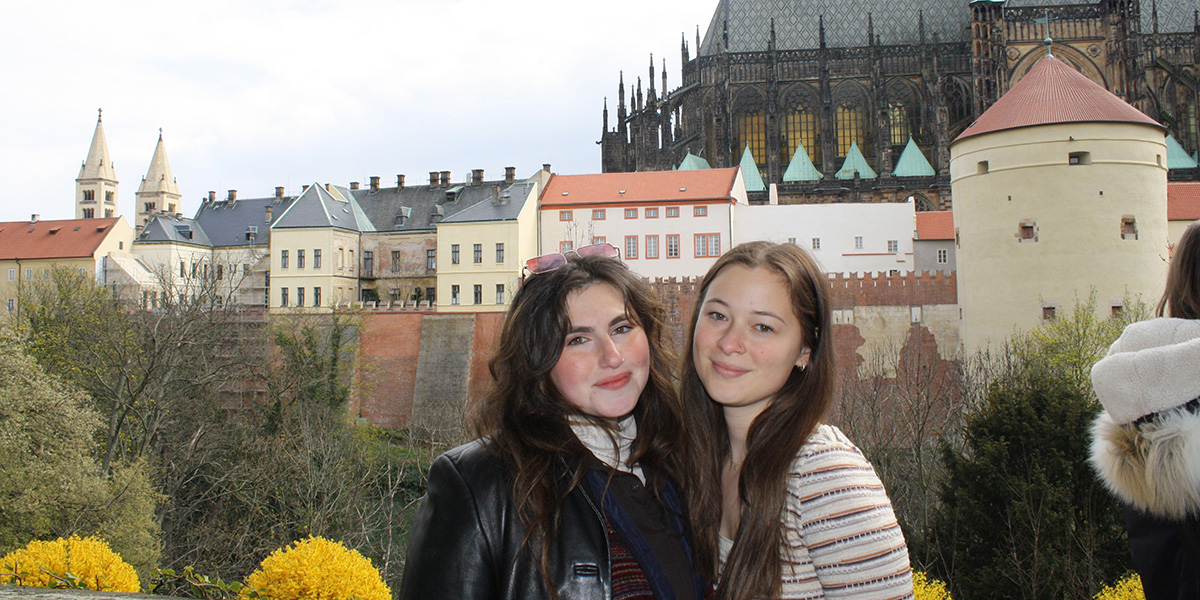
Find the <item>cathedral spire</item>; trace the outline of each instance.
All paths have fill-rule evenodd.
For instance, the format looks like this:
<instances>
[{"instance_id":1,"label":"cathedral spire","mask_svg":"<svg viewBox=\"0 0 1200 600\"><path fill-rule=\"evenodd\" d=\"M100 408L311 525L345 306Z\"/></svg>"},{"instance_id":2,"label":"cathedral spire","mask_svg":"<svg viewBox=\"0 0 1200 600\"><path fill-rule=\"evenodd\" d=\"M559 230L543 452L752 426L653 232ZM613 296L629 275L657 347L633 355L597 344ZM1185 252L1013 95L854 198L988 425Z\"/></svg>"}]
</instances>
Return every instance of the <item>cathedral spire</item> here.
<instances>
[{"instance_id":1,"label":"cathedral spire","mask_svg":"<svg viewBox=\"0 0 1200 600\"><path fill-rule=\"evenodd\" d=\"M826 48L826 40L825 29L823 19L823 14L819 16L819 46L822 50Z\"/></svg>"},{"instance_id":2,"label":"cathedral spire","mask_svg":"<svg viewBox=\"0 0 1200 600\"><path fill-rule=\"evenodd\" d=\"M875 39L873 23L873 17L872 13L868 12L868 46L875 46Z\"/></svg>"},{"instance_id":3,"label":"cathedral spire","mask_svg":"<svg viewBox=\"0 0 1200 600\"><path fill-rule=\"evenodd\" d=\"M76 180L76 218L108 218L117 216L117 199L118 183L113 165L108 151L102 119L102 108L98 113L98 117L89 151Z\"/></svg>"},{"instance_id":4,"label":"cathedral spire","mask_svg":"<svg viewBox=\"0 0 1200 600\"><path fill-rule=\"evenodd\" d=\"M776 40L775 21L773 17L770 19L769 26L768 51L774 51L776 46Z\"/></svg>"},{"instance_id":5,"label":"cathedral spire","mask_svg":"<svg viewBox=\"0 0 1200 600\"><path fill-rule=\"evenodd\" d=\"M158 140L146 175L143 179L136 194L136 214L135 225L139 232L156 213L177 213L180 204L181 194L170 166L162 136L162 131L160 127Z\"/></svg>"},{"instance_id":6,"label":"cathedral spire","mask_svg":"<svg viewBox=\"0 0 1200 600\"><path fill-rule=\"evenodd\" d=\"M653 55L651 52L649 63L649 73L648 86L649 84L648 98L650 103L654 102L656 98L655 81L655 71L654 66Z\"/></svg>"},{"instance_id":7,"label":"cathedral spire","mask_svg":"<svg viewBox=\"0 0 1200 600\"><path fill-rule=\"evenodd\" d=\"M608 130L608 116L607 97L604 97L603 106L603 123L602 132L607 134Z\"/></svg>"},{"instance_id":8,"label":"cathedral spire","mask_svg":"<svg viewBox=\"0 0 1200 600\"><path fill-rule=\"evenodd\" d=\"M662 91L665 98L668 92L667 71L665 61L665 57L662 60Z\"/></svg>"}]
</instances>

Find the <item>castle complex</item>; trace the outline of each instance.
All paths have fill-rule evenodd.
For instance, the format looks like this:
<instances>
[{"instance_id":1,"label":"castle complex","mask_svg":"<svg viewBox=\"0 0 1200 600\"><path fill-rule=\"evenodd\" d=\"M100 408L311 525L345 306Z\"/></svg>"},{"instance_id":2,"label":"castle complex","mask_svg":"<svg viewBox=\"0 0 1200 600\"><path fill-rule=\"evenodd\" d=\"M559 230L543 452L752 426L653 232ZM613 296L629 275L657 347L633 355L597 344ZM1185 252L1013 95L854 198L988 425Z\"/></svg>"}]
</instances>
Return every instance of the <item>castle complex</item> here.
<instances>
[{"instance_id":1,"label":"castle complex","mask_svg":"<svg viewBox=\"0 0 1200 600\"><path fill-rule=\"evenodd\" d=\"M658 88L653 58L645 81L618 82L615 122L611 122L606 100L601 144L603 172L666 170L684 164L718 167L754 165L765 185L756 191L745 174L752 202L766 200L765 186L777 185L779 203L808 203L916 200L919 210L950 209L950 144L1049 52L1162 125L1182 149L1180 164L1172 164L1172 180L1200 180L1193 156L1198 146L1196 59L1200 56L1200 35L1195 0L1102 0L1069 4L1059 0L933 0L836 2L828 0L721 0L704 35L682 45L682 81L671 90L664 63Z\"/></svg>"}]
</instances>

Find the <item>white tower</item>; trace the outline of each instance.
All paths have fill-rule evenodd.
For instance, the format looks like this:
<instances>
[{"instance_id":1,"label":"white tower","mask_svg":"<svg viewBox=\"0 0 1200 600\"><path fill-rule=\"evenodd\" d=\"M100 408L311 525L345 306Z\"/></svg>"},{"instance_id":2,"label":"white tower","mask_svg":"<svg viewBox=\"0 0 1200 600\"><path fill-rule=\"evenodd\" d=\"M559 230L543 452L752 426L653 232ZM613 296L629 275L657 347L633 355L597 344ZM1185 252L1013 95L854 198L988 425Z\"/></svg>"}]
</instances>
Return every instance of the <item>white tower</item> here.
<instances>
[{"instance_id":1,"label":"white tower","mask_svg":"<svg viewBox=\"0 0 1200 600\"><path fill-rule=\"evenodd\" d=\"M1000 345L1015 331L1028 331L1045 319L1057 318L1096 291L1097 317L1105 318L1123 309L1126 297L1155 303L1165 284L1167 245L1165 130L1162 126L1054 56L1047 54L1010 90L952 143L950 169L957 243L958 279L964 347L967 352Z\"/></svg>"},{"instance_id":2,"label":"white tower","mask_svg":"<svg viewBox=\"0 0 1200 600\"><path fill-rule=\"evenodd\" d=\"M181 195L175 178L171 170L160 129L158 141L147 174L143 179L136 194L136 229L139 233L153 216L160 213L172 214L180 211L181 203Z\"/></svg>"},{"instance_id":3,"label":"white tower","mask_svg":"<svg viewBox=\"0 0 1200 600\"><path fill-rule=\"evenodd\" d=\"M87 157L76 180L76 204L75 219L93 218L110 218L119 216L117 200L118 183L108 151L103 127L101 110Z\"/></svg>"}]
</instances>

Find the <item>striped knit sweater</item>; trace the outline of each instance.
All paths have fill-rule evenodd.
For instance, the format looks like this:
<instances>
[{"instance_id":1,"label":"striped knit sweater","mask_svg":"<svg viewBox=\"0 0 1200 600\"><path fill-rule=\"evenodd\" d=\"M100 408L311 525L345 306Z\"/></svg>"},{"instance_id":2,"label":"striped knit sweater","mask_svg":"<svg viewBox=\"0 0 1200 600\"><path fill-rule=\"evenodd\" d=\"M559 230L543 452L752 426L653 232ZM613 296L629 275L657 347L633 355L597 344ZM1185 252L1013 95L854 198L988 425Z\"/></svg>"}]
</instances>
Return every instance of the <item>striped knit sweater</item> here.
<instances>
[{"instance_id":1,"label":"striped knit sweater","mask_svg":"<svg viewBox=\"0 0 1200 600\"><path fill-rule=\"evenodd\" d=\"M885 491L869 462L846 436L834 426L821 425L802 447L789 475L787 498L783 518L785 548L781 549L783 579L781 599L852 598L859 600L890 600L912 598L913 591L909 559L905 541ZM733 544L722 538L720 559L722 568Z\"/></svg>"}]
</instances>

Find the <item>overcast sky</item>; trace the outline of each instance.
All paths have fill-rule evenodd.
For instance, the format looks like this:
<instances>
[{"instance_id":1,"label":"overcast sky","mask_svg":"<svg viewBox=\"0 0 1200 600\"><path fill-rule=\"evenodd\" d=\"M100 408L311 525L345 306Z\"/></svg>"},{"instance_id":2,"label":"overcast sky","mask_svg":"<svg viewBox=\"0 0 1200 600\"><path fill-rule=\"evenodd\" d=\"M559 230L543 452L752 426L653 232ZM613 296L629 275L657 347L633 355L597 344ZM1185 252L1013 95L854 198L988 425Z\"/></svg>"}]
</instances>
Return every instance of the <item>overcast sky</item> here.
<instances>
[{"instance_id":1,"label":"overcast sky","mask_svg":"<svg viewBox=\"0 0 1200 600\"><path fill-rule=\"evenodd\" d=\"M74 181L87 154L99 107L118 180L120 212L132 223L135 192L150 163L160 127L183 198L183 213L193 215L206 191L236 189L241 197L266 197L281 185L292 195L312 181L346 184L380 175L383 185L394 186L396 174L405 173L409 184L428 182L428 171L450 170L456 182L478 167L489 179L502 177L504 166L516 166L519 178L531 175L545 162L560 174L600 172L601 102L609 97L610 123L615 124L618 72L624 70L627 85L648 77L649 55L654 55L658 88L665 57L670 87L680 84L680 37L685 34L694 57L696 29L706 30L717 0L492 1L332 0L210 0L203 2L61 0L6 4L4 33L0 38L0 74L7 87L0 99L0 174L4 182L0 220L74 218Z\"/></svg>"}]
</instances>

